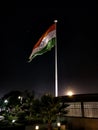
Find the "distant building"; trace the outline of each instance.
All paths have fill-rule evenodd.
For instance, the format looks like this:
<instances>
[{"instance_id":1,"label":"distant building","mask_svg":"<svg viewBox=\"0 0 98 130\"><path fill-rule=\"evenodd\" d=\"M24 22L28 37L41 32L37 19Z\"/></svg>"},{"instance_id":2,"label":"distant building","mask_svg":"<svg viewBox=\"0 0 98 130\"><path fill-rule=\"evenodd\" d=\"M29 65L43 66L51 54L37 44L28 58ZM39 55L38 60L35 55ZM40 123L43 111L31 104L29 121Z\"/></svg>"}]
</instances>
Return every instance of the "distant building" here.
<instances>
[{"instance_id":1,"label":"distant building","mask_svg":"<svg viewBox=\"0 0 98 130\"><path fill-rule=\"evenodd\" d=\"M77 95L67 96L62 96L60 97L62 101L70 105L69 106L68 108L67 106L68 114L65 116L74 117L83 117L94 118L98 118L98 94L81 94Z\"/></svg>"},{"instance_id":2,"label":"distant building","mask_svg":"<svg viewBox=\"0 0 98 130\"><path fill-rule=\"evenodd\" d=\"M68 111L68 112L66 116L67 121L67 125L66 125L68 129L69 130L81 130L79 129L84 130L98 130L98 94L82 94L78 95L66 96L57 97L60 98L63 103L69 104L70 105L66 108Z\"/></svg>"}]
</instances>

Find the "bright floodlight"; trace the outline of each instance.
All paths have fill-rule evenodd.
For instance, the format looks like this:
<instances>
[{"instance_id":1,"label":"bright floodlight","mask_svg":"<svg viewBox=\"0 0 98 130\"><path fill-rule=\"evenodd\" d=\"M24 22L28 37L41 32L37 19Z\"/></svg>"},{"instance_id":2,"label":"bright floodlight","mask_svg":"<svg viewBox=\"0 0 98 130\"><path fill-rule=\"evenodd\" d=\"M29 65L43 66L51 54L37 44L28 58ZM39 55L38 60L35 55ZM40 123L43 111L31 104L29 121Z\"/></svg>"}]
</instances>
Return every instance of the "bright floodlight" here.
<instances>
[{"instance_id":1,"label":"bright floodlight","mask_svg":"<svg viewBox=\"0 0 98 130\"><path fill-rule=\"evenodd\" d=\"M67 94L68 96L72 96L73 94L73 92L72 91L68 91Z\"/></svg>"}]
</instances>

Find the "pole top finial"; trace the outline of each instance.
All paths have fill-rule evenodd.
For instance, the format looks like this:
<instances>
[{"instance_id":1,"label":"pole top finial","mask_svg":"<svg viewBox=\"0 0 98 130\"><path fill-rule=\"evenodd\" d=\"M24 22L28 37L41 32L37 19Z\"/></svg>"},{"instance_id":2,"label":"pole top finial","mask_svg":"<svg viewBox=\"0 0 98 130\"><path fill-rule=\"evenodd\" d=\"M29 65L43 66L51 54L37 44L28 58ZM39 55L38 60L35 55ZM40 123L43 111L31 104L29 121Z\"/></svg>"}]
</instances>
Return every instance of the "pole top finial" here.
<instances>
[{"instance_id":1,"label":"pole top finial","mask_svg":"<svg viewBox=\"0 0 98 130\"><path fill-rule=\"evenodd\" d=\"M59 21L55 20L53 21L56 23Z\"/></svg>"}]
</instances>

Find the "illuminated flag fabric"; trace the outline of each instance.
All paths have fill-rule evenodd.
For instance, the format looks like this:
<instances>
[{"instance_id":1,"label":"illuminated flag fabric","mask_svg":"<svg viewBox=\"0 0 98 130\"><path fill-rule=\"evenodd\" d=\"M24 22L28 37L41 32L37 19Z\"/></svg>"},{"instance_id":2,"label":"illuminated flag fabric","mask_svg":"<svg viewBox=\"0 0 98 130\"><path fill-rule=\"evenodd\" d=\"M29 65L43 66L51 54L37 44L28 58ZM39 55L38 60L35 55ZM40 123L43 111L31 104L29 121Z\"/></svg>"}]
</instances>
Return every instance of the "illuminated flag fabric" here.
<instances>
[{"instance_id":1,"label":"illuminated flag fabric","mask_svg":"<svg viewBox=\"0 0 98 130\"><path fill-rule=\"evenodd\" d=\"M33 49L30 56L29 57L29 62L31 62L33 58L34 58L38 55L41 55L48 51L49 51L55 46L56 32L56 25L54 24L52 25L48 28L48 29L40 38L33 48Z\"/></svg>"}]
</instances>

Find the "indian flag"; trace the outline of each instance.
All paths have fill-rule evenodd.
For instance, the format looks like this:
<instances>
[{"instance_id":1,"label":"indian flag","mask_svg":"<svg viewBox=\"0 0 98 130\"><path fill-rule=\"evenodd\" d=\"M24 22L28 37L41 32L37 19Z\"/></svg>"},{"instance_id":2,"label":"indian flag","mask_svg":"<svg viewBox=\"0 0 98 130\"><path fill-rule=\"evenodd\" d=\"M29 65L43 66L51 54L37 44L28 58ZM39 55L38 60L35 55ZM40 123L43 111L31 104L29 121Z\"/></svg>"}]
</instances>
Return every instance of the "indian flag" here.
<instances>
[{"instance_id":1,"label":"indian flag","mask_svg":"<svg viewBox=\"0 0 98 130\"><path fill-rule=\"evenodd\" d=\"M53 48L55 44L56 34L56 25L54 24L52 25L48 28L48 29L40 38L33 48L33 49L30 56L29 57L29 62L31 62L33 58L34 58L38 55L41 55L45 53L46 52L51 50L51 48Z\"/></svg>"}]
</instances>

